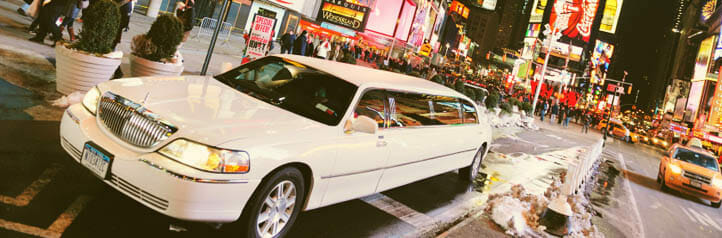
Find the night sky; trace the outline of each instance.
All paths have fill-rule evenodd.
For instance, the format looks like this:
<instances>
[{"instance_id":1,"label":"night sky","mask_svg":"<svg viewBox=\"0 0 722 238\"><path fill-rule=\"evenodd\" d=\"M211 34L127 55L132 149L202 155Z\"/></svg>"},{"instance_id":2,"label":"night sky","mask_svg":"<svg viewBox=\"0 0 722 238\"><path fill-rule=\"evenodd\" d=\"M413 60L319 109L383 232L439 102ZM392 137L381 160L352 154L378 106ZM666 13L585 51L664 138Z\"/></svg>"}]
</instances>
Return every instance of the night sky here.
<instances>
[{"instance_id":1,"label":"night sky","mask_svg":"<svg viewBox=\"0 0 722 238\"><path fill-rule=\"evenodd\" d=\"M664 80L660 78L654 78L659 54L665 42L665 31L671 31L672 25L674 8L676 0L626 0L623 4L622 12L617 30L617 41L623 46L619 51L615 50L611 68L610 78L621 79L625 69L629 74L626 81L634 83L632 94L636 93L636 89L640 89L637 105L645 108L652 100L652 85L658 83L664 84ZM633 104L635 99L634 95L623 97L622 104ZM644 75L648 77L647 81L643 80Z\"/></svg>"}]
</instances>

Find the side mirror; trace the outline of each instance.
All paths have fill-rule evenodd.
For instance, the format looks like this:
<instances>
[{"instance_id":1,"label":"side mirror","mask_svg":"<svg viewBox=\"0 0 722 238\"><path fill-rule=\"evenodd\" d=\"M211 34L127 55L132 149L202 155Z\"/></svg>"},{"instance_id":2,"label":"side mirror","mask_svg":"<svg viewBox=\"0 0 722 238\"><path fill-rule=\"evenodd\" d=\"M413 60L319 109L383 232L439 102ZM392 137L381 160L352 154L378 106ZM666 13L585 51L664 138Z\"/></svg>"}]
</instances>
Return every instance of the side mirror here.
<instances>
[{"instance_id":1,"label":"side mirror","mask_svg":"<svg viewBox=\"0 0 722 238\"><path fill-rule=\"evenodd\" d=\"M352 131L363 132L363 133L374 134L378 131L378 123L374 120L371 118L367 116L362 115L355 119L352 119L351 126Z\"/></svg>"}]
</instances>

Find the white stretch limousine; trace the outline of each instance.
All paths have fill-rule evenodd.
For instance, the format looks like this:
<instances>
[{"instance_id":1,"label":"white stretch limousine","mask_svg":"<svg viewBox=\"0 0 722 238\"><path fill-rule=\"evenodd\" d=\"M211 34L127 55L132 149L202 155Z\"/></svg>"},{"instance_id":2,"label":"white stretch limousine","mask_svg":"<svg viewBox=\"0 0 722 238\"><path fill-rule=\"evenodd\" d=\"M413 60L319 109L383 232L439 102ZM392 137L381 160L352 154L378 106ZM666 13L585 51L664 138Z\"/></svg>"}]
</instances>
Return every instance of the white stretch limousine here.
<instances>
[{"instance_id":1,"label":"white stretch limousine","mask_svg":"<svg viewBox=\"0 0 722 238\"><path fill-rule=\"evenodd\" d=\"M490 143L491 130L488 124L480 121L475 104L465 96L436 83L403 75L318 59L289 55L277 55L259 59L214 77L196 76L129 78L102 83L88 92L82 102L66 109L61 122L61 146L77 161L110 186L157 212L179 219L217 223L232 223L231 230L243 233L243 237L282 237L287 233L300 211L314 209L384 191L456 169L464 180L473 180Z\"/></svg>"}]
</instances>

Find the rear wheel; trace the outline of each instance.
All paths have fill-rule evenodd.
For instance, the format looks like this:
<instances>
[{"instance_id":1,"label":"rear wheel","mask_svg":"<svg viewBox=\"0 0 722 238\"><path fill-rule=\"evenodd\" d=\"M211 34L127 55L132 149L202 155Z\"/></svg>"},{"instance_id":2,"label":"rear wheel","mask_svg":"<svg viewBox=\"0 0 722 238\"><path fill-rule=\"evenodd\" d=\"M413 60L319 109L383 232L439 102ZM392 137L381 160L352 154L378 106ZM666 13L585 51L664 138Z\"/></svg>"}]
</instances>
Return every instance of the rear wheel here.
<instances>
[{"instance_id":1,"label":"rear wheel","mask_svg":"<svg viewBox=\"0 0 722 238\"><path fill-rule=\"evenodd\" d=\"M301 210L306 194L303 175L299 170L293 167L287 167L275 173L262 183L249 201L238 223L242 236L255 238L266 237L283 237L287 234Z\"/></svg>"},{"instance_id":2,"label":"rear wheel","mask_svg":"<svg viewBox=\"0 0 722 238\"><path fill-rule=\"evenodd\" d=\"M486 152L486 145L482 145L475 155L471 165L470 166L459 169L459 175L462 180L470 181L470 182L474 181L479 172L480 167Z\"/></svg>"}]
</instances>

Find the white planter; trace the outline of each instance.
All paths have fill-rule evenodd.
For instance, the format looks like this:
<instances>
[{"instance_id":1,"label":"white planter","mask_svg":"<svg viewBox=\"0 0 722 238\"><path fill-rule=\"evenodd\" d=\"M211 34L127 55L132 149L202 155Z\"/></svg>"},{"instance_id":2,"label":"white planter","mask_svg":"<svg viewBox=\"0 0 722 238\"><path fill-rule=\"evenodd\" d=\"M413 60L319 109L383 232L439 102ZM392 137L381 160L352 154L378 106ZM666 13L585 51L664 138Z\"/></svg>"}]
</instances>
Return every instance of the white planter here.
<instances>
[{"instance_id":1,"label":"white planter","mask_svg":"<svg viewBox=\"0 0 722 238\"><path fill-rule=\"evenodd\" d=\"M55 47L56 55L56 90L66 95L76 91L80 91L85 92L94 86L102 82L108 81L113 75L115 71L121 63L122 57L112 58L95 56L81 51L73 50L66 48L64 44L59 44ZM122 56L122 52L119 54Z\"/></svg>"},{"instance_id":2,"label":"white planter","mask_svg":"<svg viewBox=\"0 0 722 238\"><path fill-rule=\"evenodd\" d=\"M181 75L184 69L182 62L174 63L167 63L152 61L130 54L130 68L132 77L151 76L176 76Z\"/></svg>"}]
</instances>

